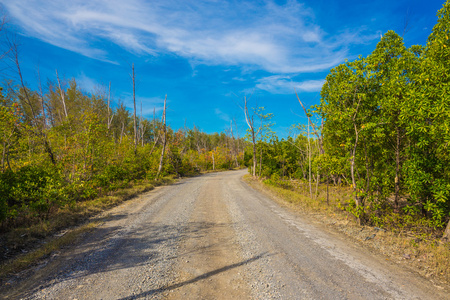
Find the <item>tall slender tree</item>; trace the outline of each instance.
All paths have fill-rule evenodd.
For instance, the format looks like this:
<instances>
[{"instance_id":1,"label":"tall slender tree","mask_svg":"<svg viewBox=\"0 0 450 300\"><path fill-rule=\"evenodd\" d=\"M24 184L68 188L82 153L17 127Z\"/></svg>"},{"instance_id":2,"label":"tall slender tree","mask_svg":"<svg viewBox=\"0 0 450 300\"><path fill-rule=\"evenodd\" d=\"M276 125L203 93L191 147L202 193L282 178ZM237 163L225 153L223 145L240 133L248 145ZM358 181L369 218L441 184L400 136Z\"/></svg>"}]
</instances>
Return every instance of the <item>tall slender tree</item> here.
<instances>
[{"instance_id":1,"label":"tall slender tree","mask_svg":"<svg viewBox=\"0 0 450 300\"><path fill-rule=\"evenodd\" d=\"M244 105L243 109L245 117L246 122L249 128L248 129L249 134L252 145L252 154L253 152L252 161L252 176L256 177L257 160L256 149L257 142L258 136L263 131L269 128L271 125L269 122L273 115L272 113L264 114L264 107L254 108L251 109L251 112L249 112L248 101L247 97L244 97Z\"/></svg>"},{"instance_id":2,"label":"tall slender tree","mask_svg":"<svg viewBox=\"0 0 450 300\"><path fill-rule=\"evenodd\" d=\"M167 94L165 97L164 104L162 120L162 138L161 136L162 142L162 147L161 152L158 169L155 179L155 180L158 179L161 173L163 166L164 158L167 142L167 137L166 118L166 108Z\"/></svg>"}]
</instances>

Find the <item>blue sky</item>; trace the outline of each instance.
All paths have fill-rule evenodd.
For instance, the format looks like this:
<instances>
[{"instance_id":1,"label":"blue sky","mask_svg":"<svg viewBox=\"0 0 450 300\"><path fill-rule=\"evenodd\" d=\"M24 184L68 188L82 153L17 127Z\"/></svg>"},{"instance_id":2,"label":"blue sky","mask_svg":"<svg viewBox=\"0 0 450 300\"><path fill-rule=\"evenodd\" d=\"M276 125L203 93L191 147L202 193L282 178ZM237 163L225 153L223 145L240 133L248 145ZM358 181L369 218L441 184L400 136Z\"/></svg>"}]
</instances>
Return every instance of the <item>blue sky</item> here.
<instances>
[{"instance_id":1,"label":"blue sky","mask_svg":"<svg viewBox=\"0 0 450 300\"><path fill-rule=\"evenodd\" d=\"M56 79L55 68L64 79L75 78L83 89L90 92L111 82L114 103L121 101L128 107L132 107L131 63L135 63L137 83L137 102L142 102L143 114L151 119L154 107L160 114L165 93L168 95L168 123L174 128L198 126L202 131L209 133L225 131L230 125L230 120L236 118L242 136L246 128L242 111L239 107L244 96L250 97L250 106L264 106L266 111L274 114L274 130L282 137L287 136L290 125L306 121L294 93L294 86L307 106L319 103L321 85L331 68L345 61L354 59L359 55L367 56L374 49L382 33L392 29L402 35L406 19L409 27L404 37L406 45L424 44L437 20L436 13L445 0L399 0L357 1L349 0L279 1L167 0L1 0L3 7L8 16L10 29L20 36L20 56L25 79L31 87L36 88L38 66L43 81Z\"/></svg>"}]
</instances>

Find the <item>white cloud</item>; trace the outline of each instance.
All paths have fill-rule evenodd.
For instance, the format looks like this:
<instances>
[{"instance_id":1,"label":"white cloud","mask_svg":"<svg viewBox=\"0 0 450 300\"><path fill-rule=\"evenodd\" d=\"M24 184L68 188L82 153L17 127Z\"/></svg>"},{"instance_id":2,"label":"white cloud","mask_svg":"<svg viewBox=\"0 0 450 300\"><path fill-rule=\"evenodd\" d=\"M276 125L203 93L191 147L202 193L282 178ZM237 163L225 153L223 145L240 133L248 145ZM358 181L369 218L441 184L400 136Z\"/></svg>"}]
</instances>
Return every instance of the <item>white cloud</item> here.
<instances>
[{"instance_id":1,"label":"white cloud","mask_svg":"<svg viewBox=\"0 0 450 300\"><path fill-rule=\"evenodd\" d=\"M230 116L227 114L223 112L218 108L216 108L215 111L216 116L222 120L228 122L232 121L231 120Z\"/></svg>"},{"instance_id":2,"label":"white cloud","mask_svg":"<svg viewBox=\"0 0 450 300\"><path fill-rule=\"evenodd\" d=\"M292 81L289 76L279 75L275 75L273 76L265 77L259 80L257 84L256 83L256 88L267 91L274 94L294 94L294 89L300 92L316 92L320 91L325 81L326 80L310 80L298 82Z\"/></svg>"},{"instance_id":3,"label":"white cloud","mask_svg":"<svg viewBox=\"0 0 450 300\"><path fill-rule=\"evenodd\" d=\"M184 1L172 0L73 0L69 1L49 0L4 0L3 3L13 20L21 26L27 35L35 37L53 45L73 51L89 57L105 61L114 61L113 54L108 53L108 44L112 42L129 51L142 55L156 55L160 53L172 52L189 60L194 64L225 65L237 65L264 70L274 73L287 73L310 72L325 70L343 61L347 54L346 44L357 43L363 37L360 32L345 32L342 38L330 39L314 21L314 13L304 5L293 0L288 0L285 5L279 5L271 0L252 2L242 1L188 0Z\"/></svg>"},{"instance_id":4,"label":"white cloud","mask_svg":"<svg viewBox=\"0 0 450 300\"><path fill-rule=\"evenodd\" d=\"M156 117L159 118L158 114L163 111L164 103L164 96L160 97L143 97L136 95L136 105L137 115L141 115L141 102L142 104L142 115L147 118L152 118L155 111ZM133 113L134 107L132 93L126 92L121 93L119 98L121 102L123 102L126 107ZM169 98L166 102L170 102ZM168 103L168 108L170 105Z\"/></svg>"},{"instance_id":5,"label":"white cloud","mask_svg":"<svg viewBox=\"0 0 450 300\"><path fill-rule=\"evenodd\" d=\"M100 88L100 84L94 79L90 77L89 77L84 73L82 73L75 77L78 86L85 91L90 92L97 90Z\"/></svg>"}]
</instances>

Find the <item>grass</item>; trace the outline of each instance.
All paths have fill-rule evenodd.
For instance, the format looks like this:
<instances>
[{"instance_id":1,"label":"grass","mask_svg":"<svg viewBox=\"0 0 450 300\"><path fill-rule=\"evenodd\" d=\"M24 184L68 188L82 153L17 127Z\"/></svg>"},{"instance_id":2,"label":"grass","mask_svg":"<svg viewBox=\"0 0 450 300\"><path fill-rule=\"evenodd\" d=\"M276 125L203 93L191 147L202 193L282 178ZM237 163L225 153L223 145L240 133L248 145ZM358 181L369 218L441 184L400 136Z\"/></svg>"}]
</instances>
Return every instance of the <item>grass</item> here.
<instances>
[{"instance_id":1,"label":"grass","mask_svg":"<svg viewBox=\"0 0 450 300\"><path fill-rule=\"evenodd\" d=\"M48 220L43 220L31 225L12 229L0 236L0 240L4 249L10 249L12 257L2 262L0 267L0 282L4 280L8 275L17 273L34 264L63 247L71 244L82 234L98 226L99 221L89 221L90 218L106 210L153 189L157 186L168 185L176 181L173 177L166 177L156 181L143 181L127 188L121 189L104 196L66 206L53 213Z\"/></svg>"},{"instance_id":2,"label":"grass","mask_svg":"<svg viewBox=\"0 0 450 300\"><path fill-rule=\"evenodd\" d=\"M311 200L309 192L309 187L306 182L287 180L264 180L254 179L249 175L245 175L244 180L254 188L268 195L272 198L314 218L314 220L333 228L347 235L350 239L386 256L388 260L404 265L426 277L448 284L450 280L450 243L444 243L438 238L441 233L432 228L422 225L421 220L417 220L418 225L406 227L402 224L404 216L400 215L393 216L390 223L385 226L377 225L386 229L379 230L377 226L358 226L355 217L343 209L347 206L352 196L352 190L348 187L329 186L327 204L327 196L326 185L319 185L318 192ZM377 235L372 239L366 239L373 234Z\"/></svg>"},{"instance_id":3,"label":"grass","mask_svg":"<svg viewBox=\"0 0 450 300\"><path fill-rule=\"evenodd\" d=\"M79 236L88 231L96 227L100 223L96 222L90 222L72 230L71 230L59 237L51 240L40 247L26 254L17 257L9 261L2 265L0 272L0 277L1 279L5 278L8 274L16 273L34 264L44 258L49 256L53 252L57 251L63 247L73 243Z\"/></svg>"}]
</instances>

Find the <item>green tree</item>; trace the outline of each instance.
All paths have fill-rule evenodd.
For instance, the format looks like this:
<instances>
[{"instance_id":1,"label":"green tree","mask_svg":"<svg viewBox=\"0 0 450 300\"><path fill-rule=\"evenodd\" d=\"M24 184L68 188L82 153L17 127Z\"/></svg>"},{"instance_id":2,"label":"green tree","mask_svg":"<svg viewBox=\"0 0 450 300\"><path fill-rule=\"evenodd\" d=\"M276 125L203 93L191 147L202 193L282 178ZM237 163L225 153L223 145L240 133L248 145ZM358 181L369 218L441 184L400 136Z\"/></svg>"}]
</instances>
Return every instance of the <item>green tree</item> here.
<instances>
[{"instance_id":1,"label":"green tree","mask_svg":"<svg viewBox=\"0 0 450 300\"><path fill-rule=\"evenodd\" d=\"M321 91L321 103L317 109L324 121L323 134L326 140L325 153L335 154L339 153L348 159L356 209L354 213L360 223L364 221L364 203L370 189L372 173L370 169L371 163L370 158L373 152L369 142L373 129L378 125L378 106L374 94L375 90L373 76L367 68L368 60L361 57L355 61L342 64L331 70Z\"/></svg>"},{"instance_id":2,"label":"green tree","mask_svg":"<svg viewBox=\"0 0 450 300\"><path fill-rule=\"evenodd\" d=\"M415 88L409 92L409 100L401 117L405 120L407 133L411 141L408 151L409 159L405 166L407 177L406 183L412 200L423 205L423 209L432 216L435 227L444 226L443 222L449 218L450 205L449 201L450 191L450 154L449 150L450 134L450 44L450 1L446 1L442 9L438 11L438 20L428 39L420 69L414 78ZM445 236L450 239L450 228L448 224Z\"/></svg>"}]
</instances>

